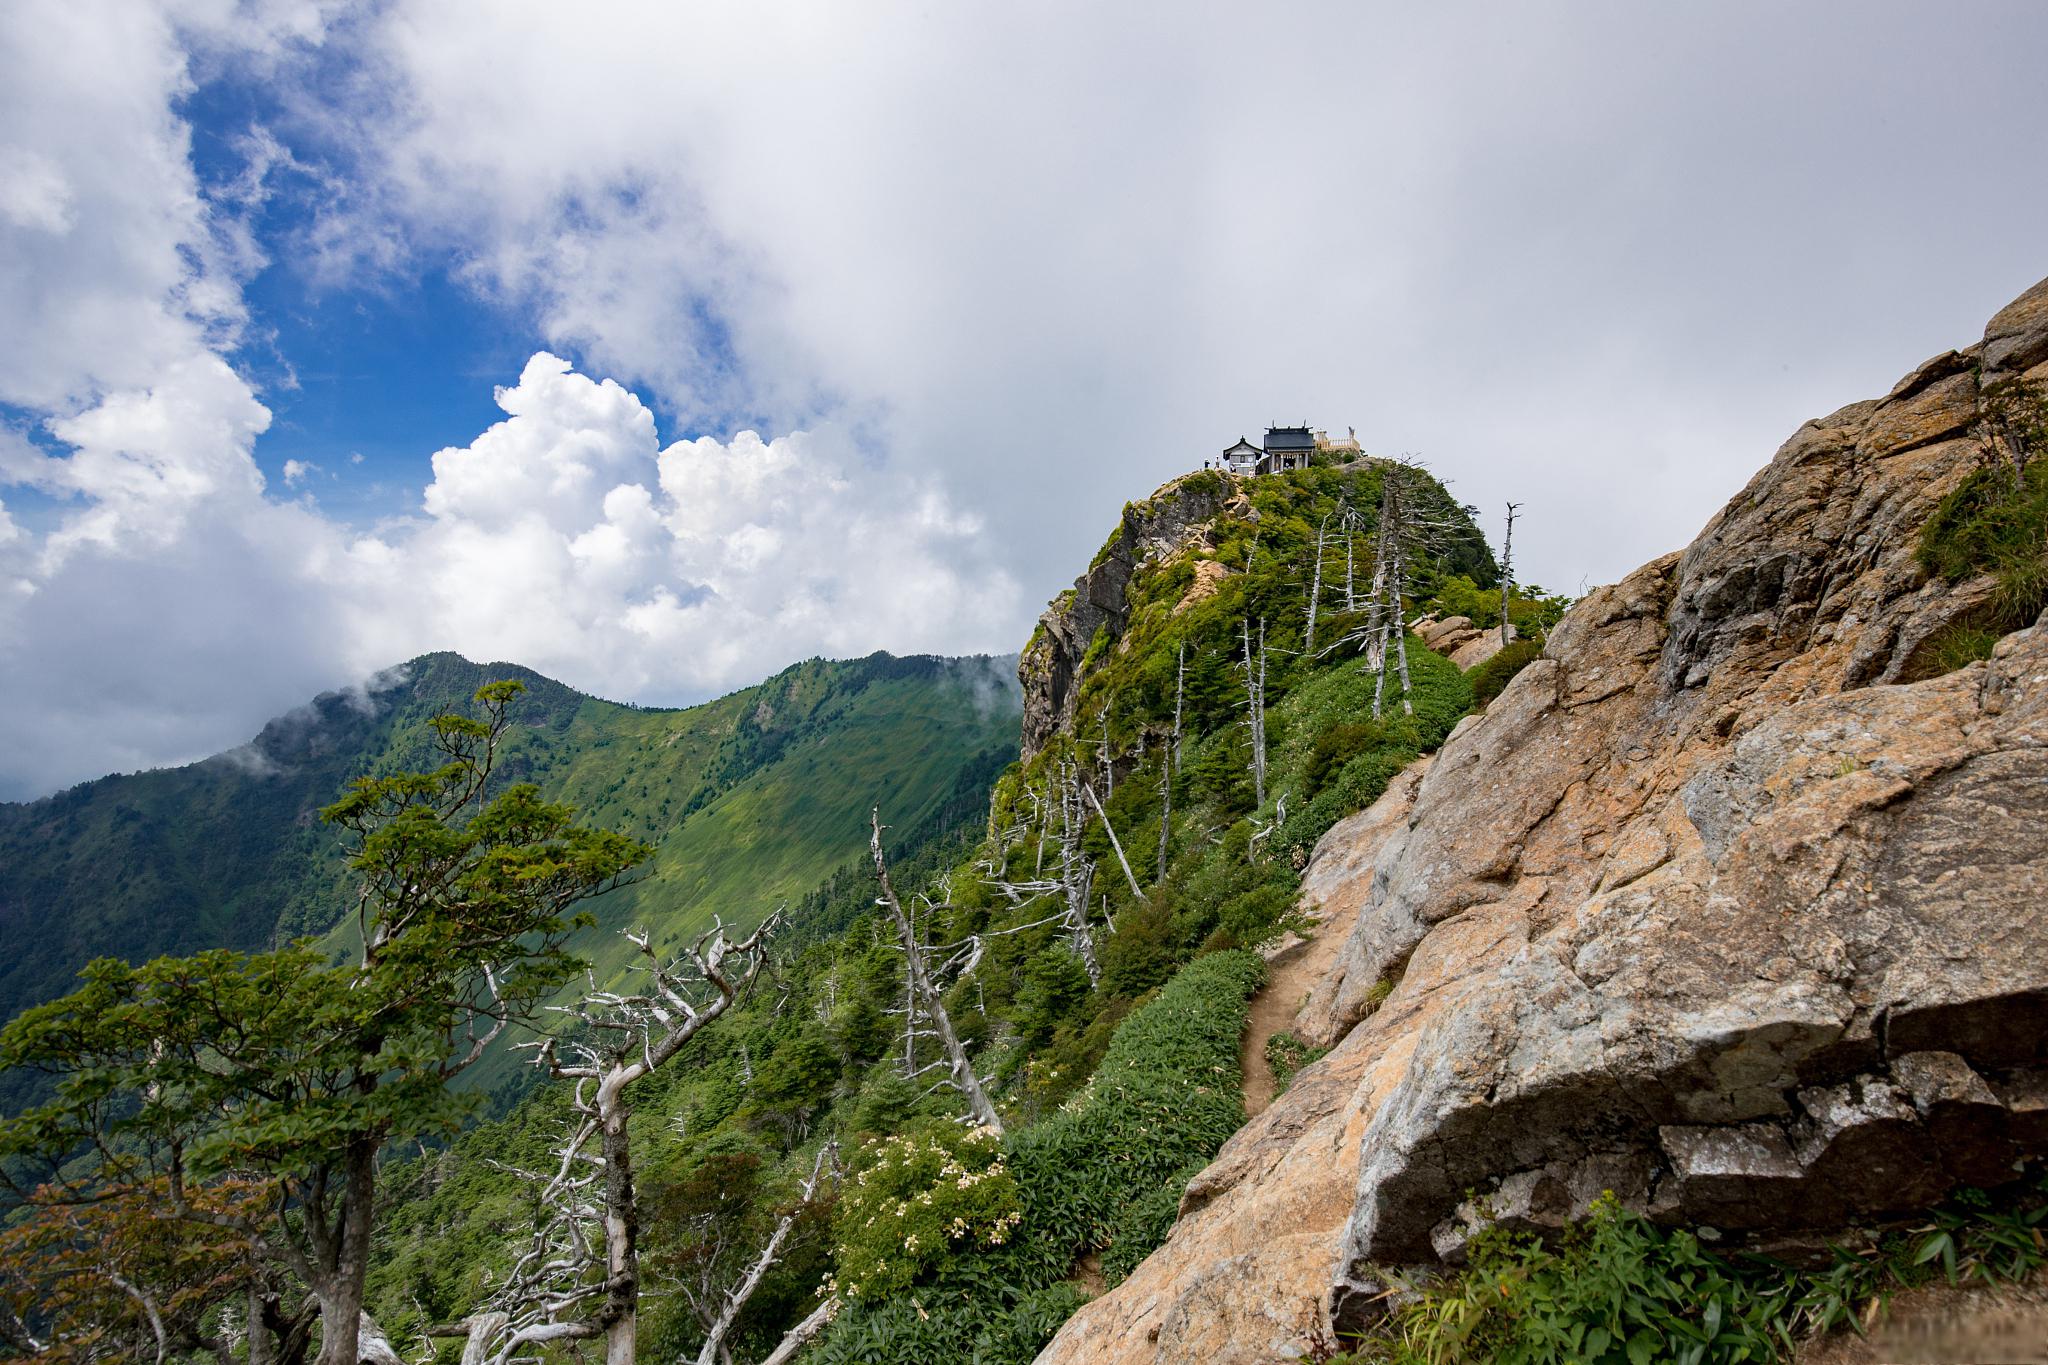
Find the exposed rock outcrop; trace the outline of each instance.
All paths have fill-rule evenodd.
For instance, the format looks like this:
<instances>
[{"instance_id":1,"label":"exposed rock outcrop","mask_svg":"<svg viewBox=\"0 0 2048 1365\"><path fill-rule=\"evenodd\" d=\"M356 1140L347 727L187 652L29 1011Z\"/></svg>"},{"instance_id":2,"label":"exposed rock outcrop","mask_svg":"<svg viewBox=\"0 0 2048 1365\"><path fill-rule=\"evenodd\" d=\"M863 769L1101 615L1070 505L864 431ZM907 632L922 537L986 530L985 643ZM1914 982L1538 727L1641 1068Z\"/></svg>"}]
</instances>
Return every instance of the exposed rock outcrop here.
<instances>
[{"instance_id":1,"label":"exposed rock outcrop","mask_svg":"<svg viewBox=\"0 0 2048 1365\"><path fill-rule=\"evenodd\" d=\"M1236 493L1232 477L1207 470L1172 481L1142 503L1127 504L1119 527L1072 589L1060 595L1042 616L1018 663L1023 690L1022 753L1027 760L1072 721L1082 664L1100 631L1112 642L1124 632L1128 613L1127 589L1134 571L1146 562L1180 553L1200 539ZM1216 575L1212 573L1207 590L1212 592Z\"/></svg>"},{"instance_id":2,"label":"exposed rock outcrop","mask_svg":"<svg viewBox=\"0 0 2048 1365\"><path fill-rule=\"evenodd\" d=\"M1412 625L1413 632L1433 651L1448 658L1462 670L1469 670L1491 658L1505 646L1499 627L1478 627L1467 617L1460 615L1443 618L1426 617ZM1510 624L1507 629L1507 638L1512 641L1519 633Z\"/></svg>"},{"instance_id":3,"label":"exposed rock outcrop","mask_svg":"<svg viewBox=\"0 0 2048 1365\"><path fill-rule=\"evenodd\" d=\"M1761 1238L1923 1207L1959 1183L1996 1183L2022 1154L2048 1151L2048 619L2002 640L1992 660L1926 679L1928 644L1982 589L1926 581L1911 554L1919 526L1979 458L1970 431L1985 377L2048 363L2048 281L1994 318L1984 344L1928 361L1891 392L1805 425L1683 553L1658 560L1579 603L1485 714L1459 726L1424 773L1325 837L1313 890L1337 933L1343 904L1357 911L1336 967L1306 1005L1297 1031L1335 1044L1191 1182L1174 1235L1125 1284L1076 1315L1041 1360L1265 1362L1295 1351L1309 1321L1355 1323L1379 1310L1383 1265L1458 1259L1477 1214L1466 1193L1481 1190L1493 1216L1554 1228L1608 1189L1652 1216Z\"/></svg>"},{"instance_id":4,"label":"exposed rock outcrop","mask_svg":"<svg viewBox=\"0 0 2048 1365\"><path fill-rule=\"evenodd\" d=\"M1499 629L1488 629L1463 642L1448 655L1452 663L1462 670L1468 671L1491 659L1505 647ZM1512 641L1520 633L1510 624L1507 630L1508 640Z\"/></svg>"}]
</instances>

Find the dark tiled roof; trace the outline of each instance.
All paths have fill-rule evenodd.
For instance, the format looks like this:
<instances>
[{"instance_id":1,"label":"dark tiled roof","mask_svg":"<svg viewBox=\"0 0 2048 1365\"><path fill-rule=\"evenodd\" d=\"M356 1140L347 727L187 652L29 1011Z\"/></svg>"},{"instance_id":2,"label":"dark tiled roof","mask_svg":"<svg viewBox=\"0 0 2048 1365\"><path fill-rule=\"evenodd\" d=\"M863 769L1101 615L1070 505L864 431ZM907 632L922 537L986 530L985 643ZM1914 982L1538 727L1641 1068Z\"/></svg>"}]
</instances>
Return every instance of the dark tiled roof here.
<instances>
[{"instance_id":1,"label":"dark tiled roof","mask_svg":"<svg viewBox=\"0 0 2048 1365\"><path fill-rule=\"evenodd\" d=\"M1256 456L1261 453L1259 449L1241 436L1238 442L1223 452L1224 457L1236 457L1242 455Z\"/></svg>"},{"instance_id":2,"label":"dark tiled roof","mask_svg":"<svg viewBox=\"0 0 2048 1365\"><path fill-rule=\"evenodd\" d=\"M1265 447L1267 451L1312 451L1316 448L1311 428L1304 427L1275 427L1267 429Z\"/></svg>"}]
</instances>

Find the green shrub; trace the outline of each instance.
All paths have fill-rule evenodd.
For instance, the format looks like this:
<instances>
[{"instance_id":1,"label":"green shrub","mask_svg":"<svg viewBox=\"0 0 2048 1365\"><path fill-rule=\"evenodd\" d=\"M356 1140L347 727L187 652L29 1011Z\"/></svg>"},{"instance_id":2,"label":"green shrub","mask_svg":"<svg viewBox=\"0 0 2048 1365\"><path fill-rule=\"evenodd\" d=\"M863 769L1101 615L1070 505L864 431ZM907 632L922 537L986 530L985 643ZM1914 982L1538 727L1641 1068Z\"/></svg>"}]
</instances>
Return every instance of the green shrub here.
<instances>
[{"instance_id":1,"label":"green shrub","mask_svg":"<svg viewBox=\"0 0 2048 1365\"><path fill-rule=\"evenodd\" d=\"M1097 1069L1117 1028L1138 1004L1134 999L1112 999L1105 1003L1098 1000L1078 1017L1065 1022L1056 1032L1051 1042L1029 1061L1024 1070L1024 1104L1033 1120L1063 1104Z\"/></svg>"},{"instance_id":2,"label":"green shrub","mask_svg":"<svg viewBox=\"0 0 2048 1365\"><path fill-rule=\"evenodd\" d=\"M892 1059L874 1066L856 1094L846 1118L846 1129L850 1134L883 1136L901 1131L918 1107L921 1096L920 1086L903 1075L896 1061Z\"/></svg>"},{"instance_id":3,"label":"green shrub","mask_svg":"<svg viewBox=\"0 0 2048 1365\"><path fill-rule=\"evenodd\" d=\"M1480 629L1498 628L1501 616L1501 597L1497 586L1481 587L1464 575L1451 575L1440 581L1429 609L1440 617L1465 616ZM1556 624L1571 603L1568 596L1548 594L1538 585L1518 585L1512 590L1508 604L1508 620L1525 636L1541 636Z\"/></svg>"},{"instance_id":4,"label":"green shrub","mask_svg":"<svg viewBox=\"0 0 2048 1365\"><path fill-rule=\"evenodd\" d=\"M1172 976L1178 961L1174 941L1174 917L1161 896L1153 895L1125 911L1117 920L1115 933L1104 940L1100 948L1105 992L1132 1000L1159 986Z\"/></svg>"},{"instance_id":5,"label":"green shrub","mask_svg":"<svg viewBox=\"0 0 2048 1365\"><path fill-rule=\"evenodd\" d=\"M1268 1037L1265 1052L1265 1058L1278 1090L1284 1091L1300 1070L1328 1053L1328 1048L1314 1048L1285 1030Z\"/></svg>"},{"instance_id":6,"label":"green shrub","mask_svg":"<svg viewBox=\"0 0 2048 1365\"><path fill-rule=\"evenodd\" d=\"M1126 1205L1117 1215L1108 1233L1108 1245L1101 1255L1101 1270L1106 1284L1113 1286L1122 1282L1155 1248L1164 1243L1175 1222L1186 1186L1207 1163L1206 1158L1191 1163Z\"/></svg>"},{"instance_id":7,"label":"green shrub","mask_svg":"<svg viewBox=\"0 0 2048 1365\"><path fill-rule=\"evenodd\" d=\"M1275 747L1270 789L1294 793L1286 819L1268 841L1264 852L1289 870L1288 886L1319 838L1339 819L1372 803L1401 771L1420 754L1436 747L1469 709L1471 693L1465 677L1447 660L1415 643L1410 653L1412 715L1404 714L1390 685L1382 718L1370 720L1372 680L1355 657L1325 666L1309 677L1274 710L1281 719L1284 738Z\"/></svg>"},{"instance_id":8,"label":"green shrub","mask_svg":"<svg viewBox=\"0 0 2048 1365\"><path fill-rule=\"evenodd\" d=\"M1471 670L1467 676L1471 688L1473 709L1482 709L1499 696L1513 677L1541 654L1542 645L1534 639L1517 639Z\"/></svg>"},{"instance_id":9,"label":"green shrub","mask_svg":"<svg viewBox=\"0 0 2048 1365\"><path fill-rule=\"evenodd\" d=\"M1399 773L1419 756L1419 749L1403 746L1373 748L1352 758L1328 787L1289 816L1273 840L1276 850L1283 851L1291 865L1304 864L1309 851L1330 827L1346 815L1371 805Z\"/></svg>"},{"instance_id":10,"label":"green shrub","mask_svg":"<svg viewBox=\"0 0 2048 1365\"><path fill-rule=\"evenodd\" d=\"M964 1248L1001 1246L1023 1216L1017 1182L1003 1160L997 1136L990 1130L937 1125L920 1134L893 1137L867 1145L856 1156L835 1217L835 1289L850 1302L872 1300L904 1288Z\"/></svg>"},{"instance_id":11,"label":"green shrub","mask_svg":"<svg viewBox=\"0 0 2048 1365\"><path fill-rule=\"evenodd\" d=\"M1319 734L1310 749L1302 774L1303 796L1312 798L1326 787L1330 779L1350 760L1368 748L1384 742L1387 728L1379 722L1360 721L1335 725Z\"/></svg>"},{"instance_id":12,"label":"green shrub","mask_svg":"<svg viewBox=\"0 0 2048 1365\"><path fill-rule=\"evenodd\" d=\"M1245 947L1254 948L1277 938L1290 927L1296 927L1295 905L1296 889L1291 885L1267 883L1234 896L1219 908L1216 927L1210 935L1209 944L1212 948Z\"/></svg>"},{"instance_id":13,"label":"green shrub","mask_svg":"<svg viewBox=\"0 0 2048 1365\"><path fill-rule=\"evenodd\" d=\"M1062 1020L1089 995L1091 984L1081 960L1073 950L1063 943L1046 947L1023 962L1019 988L1016 995L1014 1021L1025 1044L1034 1048L1050 1041Z\"/></svg>"},{"instance_id":14,"label":"green shrub","mask_svg":"<svg viewBox=\"0 0 2048 1365\"><path fill-rule=\"evenodd\" d=\"M810 1357L823 1365L921 1365L929 1361L1027 1361L1079 1300L1066 1284L1079 1257L1103 1249L1106 1263L1127 1269L1162 1241L1173 1220L1160 1210L1177 1202L1183 1184L1243 1122L1238 1046L1249 996L1264 978L1264 964L1254 953L1233 950L1196 959L1120 1025L1089 1084L1052 1118L1005 1135L1002 1158L1020 1201L1021 1218L1005 1227L1002 1241L961 1239L954 1254L924 1264L921 1275L878 1300L871 1293L849 1304ZM887 1211L916 1198L899 1180ZM851 1189L841 1206L840 1227L849 1223L847 1205L860 1196ZM850 1220L864 1232L874 1208Z\"/></svg>"},{"instance_id":15,"label":"green shrub","mask_svg":"<svg viewBox=\"0 0 2048 1365\"><path fill-rule=\"evenodd\" d=\"M1519 1365L1571 1360L1593 1365L1649 1365L1653 1362L1770 1361L1777 1357L1780 1340L1773 1331L1769 1301L1685 1231L1667 1232L1619 1209L1609 1196L1553 1250L1532 1236L1494 1231L1477 1238L1466 1273L1403 1311L1390 1357L1407 1365L1439 1365L1474 1360Z\"/></svg>"},{"instance_id":16,"label":"green shrub","mask_svg":"<svg viewBox=\"0 0 2048 1365\"><path fill-rule=\"evenodd\" d=\"M1498 586L1480 587L1465 575L1449 575L1439 583L1432 608L1441 617L1465 616L1481 629L1499 625L1501 600Z\"/></svg>"},{"instance_id":17,"label":"green shrub","mask_svg":"<svg viewBox=\"0 0 2048 1365\"><path fill-rule=\"evenodd\" d=\"M1086 1299L1072 1284L1058 1283L1020 1295L1006 1310L996 1314L977 1334L968 1360L971 1365L1029 1365Z\"/></svg>"},{"instance_id":18,"label":"green shrub","mask_svg":"<svg viewBox=\"0 0 2048 1365\"><path fill-rule=\"evenodd\" d=\"M1183 957L1202 944L1242 946L1227 934L1216 938L1225 907L1239 904L1239 926L1248 923L1244 913L1256 904L1239 902L1248 893L1269 889L1290 902L1297 882L1292 869L1270 856L1253 857L1251 822L1240 820L1228 827L1217 843L1197 845L1175 863L1159 893L1174 912L1169 936Z\"/></svg>"},{"instance_id":19,"label":"green shrub","mask_svg":"<svg viewBox=\"0 0 2048 1365\"><path fill-rule=\"evenodd\" d=\"M1243 1122L1238 1046L1249 996L1264 978L1264 963L1254 953L1240 950L1200 957L1175 976L1157 997L1124 1020L1089 1084L1060 1115L1017 1133L1010 1141L1011 1163L1027 1192L1027 1215L1015 1251L1028 1284L1063 1278L1079 1255L1105 1246L1122 1209L1148 1192L1174 1183L1174 1176L1191 1163L1206 1161Z\"/></svg>"}]
</instances>

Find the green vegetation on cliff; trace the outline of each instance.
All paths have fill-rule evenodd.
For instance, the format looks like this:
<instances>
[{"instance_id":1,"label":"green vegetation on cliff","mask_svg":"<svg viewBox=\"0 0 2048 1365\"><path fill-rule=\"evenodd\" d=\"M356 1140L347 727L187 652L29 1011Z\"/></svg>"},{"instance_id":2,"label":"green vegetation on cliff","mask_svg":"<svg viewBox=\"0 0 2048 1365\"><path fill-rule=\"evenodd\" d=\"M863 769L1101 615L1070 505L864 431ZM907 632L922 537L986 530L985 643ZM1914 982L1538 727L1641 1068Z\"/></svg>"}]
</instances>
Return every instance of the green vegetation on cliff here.
<instances>
[{"instance_id":1,"label":"green vegetation on cliff","mask_svg":"<svg viewBox=\"0 0 2048 1365\"><path fill-rule=\"evenodd\" d=\"M1988 656L1999 638L2032 622L2048 605L2048 459L2039 458L2048 448L2048 384L2011 378L1985 389L1976 434L1983 448L1983 463L1944 498L1922 528L1915 552L1920 569L1953 585L1980 573L1992 576L1991 596L1975 614L1949 627L1933 643L1932 657L1922 673L1939 674Z\"/></svg>"}]
</instances>

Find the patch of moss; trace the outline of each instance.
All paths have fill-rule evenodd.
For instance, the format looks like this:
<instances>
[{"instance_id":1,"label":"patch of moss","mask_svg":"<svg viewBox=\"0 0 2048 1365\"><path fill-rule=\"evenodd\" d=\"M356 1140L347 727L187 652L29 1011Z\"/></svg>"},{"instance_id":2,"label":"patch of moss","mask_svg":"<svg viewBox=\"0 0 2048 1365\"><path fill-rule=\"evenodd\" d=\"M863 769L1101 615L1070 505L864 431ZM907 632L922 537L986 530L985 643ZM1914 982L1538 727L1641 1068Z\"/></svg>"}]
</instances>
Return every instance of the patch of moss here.
<instances>
[{"instance_id":1,"label":"patch of moss","mask_svg":"<svg viewBox=\"0 0 2048 1365\"><path fill-rule=\"evenodd\" d=\"M1080 663L1080 670L1085 673L1094 667L1112 648L1114 640L1107 624L1098 627Z\"/></svg>"}]
</instances>

